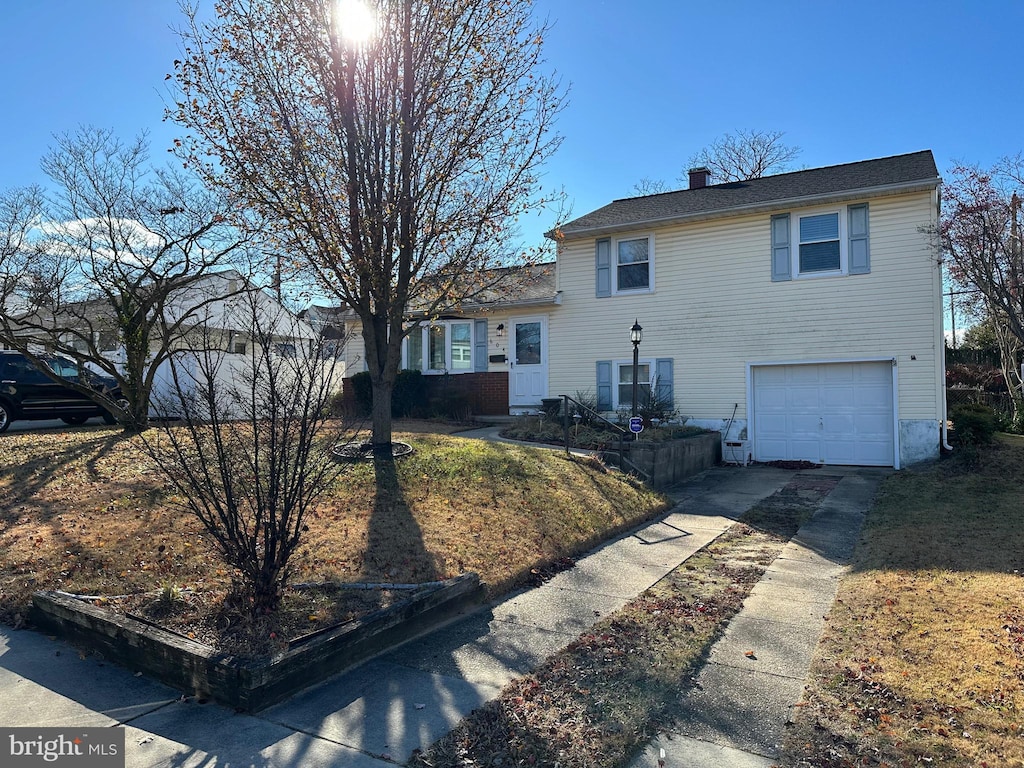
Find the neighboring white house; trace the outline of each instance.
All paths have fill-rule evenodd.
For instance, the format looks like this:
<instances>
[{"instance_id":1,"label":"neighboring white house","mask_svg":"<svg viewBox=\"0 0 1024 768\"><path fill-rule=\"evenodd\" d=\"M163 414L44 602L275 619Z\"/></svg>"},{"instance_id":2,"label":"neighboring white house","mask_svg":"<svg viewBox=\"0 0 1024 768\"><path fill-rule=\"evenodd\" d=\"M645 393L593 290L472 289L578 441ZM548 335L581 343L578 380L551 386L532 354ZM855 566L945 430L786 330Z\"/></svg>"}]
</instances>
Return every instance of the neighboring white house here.
<instances>
[{"instance_id":1,"label":"neighboring white house","mask_svg":"<svg viewBox=\"0 0 1024 768\"><path fill-rule=\"evenodd\" d=\"M261 337L270 334L273 354L288 357L310 353L318 334L311 324L295 316L269 293L251 285L235 270L230 269L208 275L191 284L178 295L171 295L164 309L164 317L169 322L184 321L171 342L178 379L177 385L172 374L171 360L165 360L158 365L151 394L151 407L154 414L177 413L176 386L191 390L205 382L204 370L215 370L215 380L221 389L242 381L241 377L251 368L253 345L259 343L253 332L258 327ZM103 357L122 369L126 351L119 343L116 332L95 330L93 341ZM331 373L339 390L344 373L344 362L324 359L324 371ZM110 309L98 302L92 320L98 329L103 327L102 316ZM72 346L85 343L69 339L67 343Z\"/></svg>"},{"instance_id":2,"label":"neighboring white house","mask_svg":"<svg viewBox=\"0 0 1024 768\"><path fill-rule=\"evenodd\" d=\"M710 186L706 169L690 171L690 189L615 201L548 234L560 242L557 270L558 305L547 308L539 357L548 367L545 396L593 390L604 412L631 405L632 348L628 332L636 319L643 328L640 379L664 394L691 423L718 429L730 426L728 437L741 440L755 461L802 460L830 464L900 466L938 456L945 423L941 269L932 234L938 219L940 179L930 150L915 153Z\"/></svg>"}]
</instances>

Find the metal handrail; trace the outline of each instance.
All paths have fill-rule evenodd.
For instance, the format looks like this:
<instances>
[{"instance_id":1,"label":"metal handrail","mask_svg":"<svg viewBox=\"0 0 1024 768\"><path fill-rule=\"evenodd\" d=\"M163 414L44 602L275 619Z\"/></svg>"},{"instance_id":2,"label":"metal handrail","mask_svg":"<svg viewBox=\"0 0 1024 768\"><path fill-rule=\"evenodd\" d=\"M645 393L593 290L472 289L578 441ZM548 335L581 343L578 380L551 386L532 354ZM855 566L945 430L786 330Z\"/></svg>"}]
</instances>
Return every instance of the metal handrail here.
<instances>
[{"instance_id":1,"label":"metal handrail","mask_svg":"<svg viewBox=\"0 0 1024 768\"><path fill-rule=\"evenodd\" d=\"M638 474L644 479L649 481L651 477L649 473L638 467L625 456L624 438L631 433L616 423L612 422L590 407L567 395L562 395L563 405L562 403L563 438L567 456L570 454L570 450L569 403L575 404L580 411L588 413L591 417L609 426L617 435L619 466L621 470L628 464L631 472Z\"/></svg>"}]
</instances>

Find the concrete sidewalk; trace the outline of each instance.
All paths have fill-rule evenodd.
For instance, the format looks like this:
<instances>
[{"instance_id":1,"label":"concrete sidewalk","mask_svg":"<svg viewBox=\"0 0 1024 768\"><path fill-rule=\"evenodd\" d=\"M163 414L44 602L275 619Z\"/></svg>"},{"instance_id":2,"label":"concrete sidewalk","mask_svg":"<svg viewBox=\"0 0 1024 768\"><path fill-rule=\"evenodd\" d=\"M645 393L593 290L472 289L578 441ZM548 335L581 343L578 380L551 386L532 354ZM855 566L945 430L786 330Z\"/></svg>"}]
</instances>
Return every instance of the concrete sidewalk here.
<instances>
[{"instance_id":1,"label":"concrete sidewalk","mask_svg":"<svg viewBox=\"0 0 1024 768\"><path fill-rule=\"evenodd\" d=\"M168 688L34 632L0 629L0 721L8 726L123 726L127 731L127 766L352 766L362 768L407 762L415 750L426 748L474 709L495 696L507 681L532 669L607 613L616 610L726 530L739 515L792 480L794 472L765 467L715 468L676 490L677 505L666 516L592 552L542 586L521 592L254 715L240 714L214 704L199 704ZM835 592L837 577L857 537L862 515L885 471L827 468L813 472L843 477L820 511L770 568L713 652L680 711L680 726L652 743L634 764L656 766L663 748L668 766L769 766L794 703L799 700L808 665ZM742 654L751 649L757 653L753 663Z\"/></svg>"}]
</instances>

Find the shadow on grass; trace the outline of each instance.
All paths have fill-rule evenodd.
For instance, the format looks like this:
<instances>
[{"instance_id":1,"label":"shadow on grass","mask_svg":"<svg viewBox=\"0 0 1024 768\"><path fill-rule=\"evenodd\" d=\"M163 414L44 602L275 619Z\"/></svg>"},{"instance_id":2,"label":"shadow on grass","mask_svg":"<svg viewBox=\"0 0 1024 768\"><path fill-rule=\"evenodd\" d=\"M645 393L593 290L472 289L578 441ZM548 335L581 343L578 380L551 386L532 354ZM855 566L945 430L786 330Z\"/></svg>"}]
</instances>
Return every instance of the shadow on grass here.
<instances>
[{"instance_id":1,"label":"shadow on grass","mask_svg":"<svg viewBox=\"0 0 1024 768\"><path fill-rule=\"evenodd\" d=\"M368 523L366 552L364 556L363 571L367 578L385 581L392 579L394 574L402 573L412 582L424 582L436 580L440 573L434 556L427 551L422 531L404 494L394 458L389 454L376 454L373 458L375 477L374 504Z\"/></svg>"},{"instance_id":2,"label":"shadow on grass","mask_svg":"<svg viewBox=\"0 0 1024 768\"><path fill-rule=\"evenodd\" d=\"M104 430L95 436L66 446L63 450L17 462L0 464L0 481L5 481L7 485L5 492L5 512L9 515L15 515L14 506L25 504L67 471L69 466L84 460L88 479L93 480L99 478L98 460L121 443L132 440L132 436L120 430ZM64 507L35 499L35 506L42 514L42 521L66 511ZM6 436L0 436L1 442Z\"/></svg>"}]
</instances>

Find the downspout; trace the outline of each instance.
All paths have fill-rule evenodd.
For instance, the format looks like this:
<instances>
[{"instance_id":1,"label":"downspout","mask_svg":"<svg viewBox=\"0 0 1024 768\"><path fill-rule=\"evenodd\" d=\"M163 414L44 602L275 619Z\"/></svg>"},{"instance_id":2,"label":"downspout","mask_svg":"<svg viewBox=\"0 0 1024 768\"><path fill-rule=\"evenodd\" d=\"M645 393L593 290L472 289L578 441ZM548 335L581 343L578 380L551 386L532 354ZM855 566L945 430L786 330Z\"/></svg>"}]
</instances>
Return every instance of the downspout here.
<instances>
[{"instance_id":1,"label":"downspout","mask_svg":"<svg viewBox=\"0 0 1024 768\"><path fill-rule=\"evenodd\" d=\"M948 442L948 423L946 377L945 340L942 325L942 310L939 314L940 329L939 338L942 343L941 352L940 386L942 394L941 400L942 404L942 415L940 433L940 449L949 453L954 450ZM934 193L935 201L936 221L941 221L941 190L937 187ZM940 251L938 257L940 276L939 281L940 289L940 308L941 306L941 299L943 268L944 262L941 251L941 239L939 239L937 245ZM953 322L954 328L954 345L955 343L955 314ZM951 314L956 311L952 306L952 296L951 299Z\"/></svg>"},{"instance_id":2,"label":"downspout","mask_svg":"<svg viewBox=\"0 0 1024 768\"><path fill-rule=\"evenodd\" d=\"M941 428L940 432L941 438L941 448L948 453L953 451L952 446L948 444L948 429L947 406L945 380L945 355L943 349L942 377L943 375L942 398L942 411L943 417L941 421Z\"/></svg>"}]
</instances>

